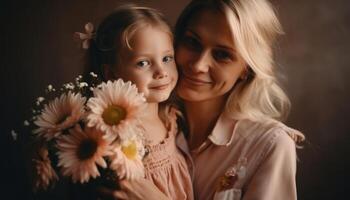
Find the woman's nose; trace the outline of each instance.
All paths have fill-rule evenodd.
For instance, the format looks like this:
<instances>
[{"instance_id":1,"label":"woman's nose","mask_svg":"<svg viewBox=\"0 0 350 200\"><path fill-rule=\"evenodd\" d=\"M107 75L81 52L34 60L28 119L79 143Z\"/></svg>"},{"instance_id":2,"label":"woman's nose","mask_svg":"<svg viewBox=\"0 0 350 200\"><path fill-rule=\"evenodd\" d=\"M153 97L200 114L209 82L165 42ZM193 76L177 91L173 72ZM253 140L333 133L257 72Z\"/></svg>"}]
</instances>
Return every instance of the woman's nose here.
<instances>
[{"instance_id":1,"label":"woman's nose","mask_svg":"<svg viewBox=\"0 0 350 200\"><path fill-rule=\"evenodd\" d=\"M208 72L210 65L210 53L206 51L204 51L199 54L193 57L192 58L192 62L191 60L190 66L193 72L197 73L201 73L201 72L205 73Z\"/></svg>"}]
</instances>

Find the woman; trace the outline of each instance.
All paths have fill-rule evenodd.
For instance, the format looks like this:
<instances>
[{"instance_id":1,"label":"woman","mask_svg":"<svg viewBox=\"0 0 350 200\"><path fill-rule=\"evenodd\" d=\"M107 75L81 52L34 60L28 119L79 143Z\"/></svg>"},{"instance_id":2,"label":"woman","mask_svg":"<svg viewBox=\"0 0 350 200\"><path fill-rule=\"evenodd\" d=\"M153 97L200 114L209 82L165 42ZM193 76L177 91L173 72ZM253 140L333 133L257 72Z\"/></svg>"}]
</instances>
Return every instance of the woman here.
<instances>
[{"instance_id":1,"label":"woman","mask_svg":"<svg viewBox=\"0 0 350 200\"><path fill-rule=\"evenodd\" d=\"M196 199L297 199L295 182L296 166L296 159L295 142L303 141L304 137L301 133L286 126L279 121L286 117L289 109L289 100L277 83L272 55L272 45L276 36L282 32L279 22L270 3L266 0L193 0L182 13L176 25L176 59L180 73L180 78L177 88L177 94L183 101L187 126L184 131L186 136L180 135L177 139L178 145L188 157L188 162L192 177ZM122 190L112 193L118 197L124 199L154 199L152 195L158 195L158 200L161 194L145 181L132 182L121 181Z\"/></svg>"}]
</instances>

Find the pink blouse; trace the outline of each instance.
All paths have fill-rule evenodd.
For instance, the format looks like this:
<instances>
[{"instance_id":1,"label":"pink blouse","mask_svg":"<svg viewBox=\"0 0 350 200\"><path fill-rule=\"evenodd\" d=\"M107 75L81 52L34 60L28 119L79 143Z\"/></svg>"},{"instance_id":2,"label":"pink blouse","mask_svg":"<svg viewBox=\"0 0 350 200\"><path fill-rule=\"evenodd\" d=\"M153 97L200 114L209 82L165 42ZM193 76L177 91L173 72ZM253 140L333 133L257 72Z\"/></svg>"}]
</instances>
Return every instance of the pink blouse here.
<instances>
[{"instance_id":1,"label":"pink blouse","mask_svg":"<svg viewBox=\"0 0 350 200\"><path fill-rule=\"evenodd\" d=\"M177 145L185 152L187 152L189 166L194 184L194 194L196 199L203 200L283 200L294 200L297 198L295 177L296 173L296 149L295 141L302 140L304 136L299 132L286 126L279 122L273 120L261 122L256 122L248 120L240 120L236 124L234 120L222 113L212 132L204 143L199 148L189 151L186 140L182 134L179 134L177 138Z\"/></svg>"}]
</instances>

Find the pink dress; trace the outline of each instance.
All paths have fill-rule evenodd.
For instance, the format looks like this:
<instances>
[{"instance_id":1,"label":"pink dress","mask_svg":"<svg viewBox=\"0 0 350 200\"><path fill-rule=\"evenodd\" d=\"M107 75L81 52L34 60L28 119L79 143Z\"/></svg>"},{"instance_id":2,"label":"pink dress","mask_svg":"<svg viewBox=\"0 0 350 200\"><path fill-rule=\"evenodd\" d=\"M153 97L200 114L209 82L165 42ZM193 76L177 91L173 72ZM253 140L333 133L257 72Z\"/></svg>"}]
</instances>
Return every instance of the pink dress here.
<instances>
[{"instance_id":1,"label":"pink dress","mask_svg":"<svg viewBox=\"0 0 350 200\"><path fill-rule=\"evenodd\" d=\"M193 190L192 183L187 164L185 159L181 151L177 147L175 141L176 136L178 132L177 128L176 119L176 109L170 109L168 115L169 123L167 124L168 134L167 138L160 143L152 146L148 146L149 153L145 157L143 161L145 168L146 179L152 181L157 187L161 191L170 198L176 200L190 200L194 199L193 194Z\"/></svg>"}]
</instances>

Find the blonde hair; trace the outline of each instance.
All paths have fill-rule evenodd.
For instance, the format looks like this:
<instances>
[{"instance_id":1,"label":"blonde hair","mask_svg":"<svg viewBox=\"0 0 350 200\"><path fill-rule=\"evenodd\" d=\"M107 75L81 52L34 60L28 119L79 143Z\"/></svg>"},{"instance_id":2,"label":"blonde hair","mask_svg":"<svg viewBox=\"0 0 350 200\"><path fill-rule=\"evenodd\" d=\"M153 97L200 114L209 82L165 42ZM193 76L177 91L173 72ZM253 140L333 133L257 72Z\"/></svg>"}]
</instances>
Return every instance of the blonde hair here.
<instances>
[{"instance_id":1,"label":"blonde hair","mask_svg":"<svg viewBox=\"0 0 350 200\"><path fill-rule=\"evenodd\" d=\"M193 0L186 8L180 17L176 25L175 40L180 41L187 26L188 21L194 14L199 12L204 9L215 9L224 13L227 18L234 40L237 49L240 54L248 65L248 75L246 79L237 82L230 94L226 104L226 110L234 119L248 119L258 121L272 118L278 120L282 120L286 118L289 112L290 106L290 101L279 85L275 75L272 45L277 35L283 33L281 26L271 4L266 0Z\"/></svg>"},{"instance_id":2,"label":"blonde hair","mask_svg":"<svg viewBox=\"0 0 350 200\"><path fill-rule=\"evenodd\" d=\"M102 21L97 28L94 39L92 40L87 57L87 61L85 69L85 74L92 72L97 74L104 79L104 76L102 66L106 64L112 67L121 67L123 66L118 66L122 58L120 55L121 48L127 48L131 49L130 40L137 31L144 27L149 26L160 27L167 33L168 33L171 39L173 38L171 28L163 16L158 10L146 7L137 6L132 4L127 4L119 7L106 17Z\"/></svg>"}]
</instances>

